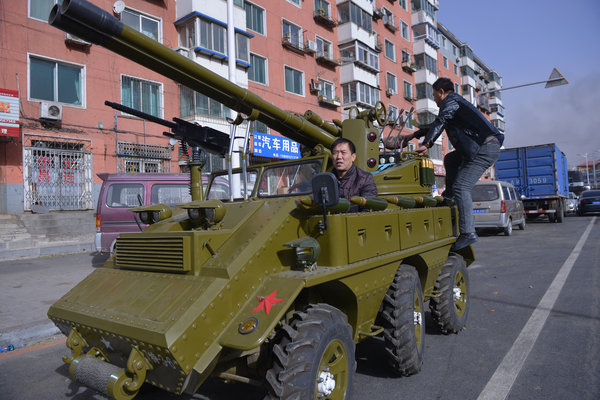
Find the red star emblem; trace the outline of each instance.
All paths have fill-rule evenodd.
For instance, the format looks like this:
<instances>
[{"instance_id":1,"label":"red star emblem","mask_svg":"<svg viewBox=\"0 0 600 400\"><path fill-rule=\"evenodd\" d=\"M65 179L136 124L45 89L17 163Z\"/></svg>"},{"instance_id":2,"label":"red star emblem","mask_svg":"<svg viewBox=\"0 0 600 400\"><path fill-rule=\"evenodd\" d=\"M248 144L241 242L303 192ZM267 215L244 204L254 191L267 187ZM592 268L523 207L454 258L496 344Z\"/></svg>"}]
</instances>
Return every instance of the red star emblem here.
<instances>
[{"instance_id":1,"label":"red star emblem","mask_svg":"<svg viewBox=\"0 0 600 400\"><path fill-rule=\"evenodd\" d=\"M267 296L268 297L256 296L259 301L259 305L253 310L250 312L252 313L256 312L262 309L264 309L266 314L268 315L270 311L270 310L273 305L283 301L285 299L279 299L275 298L277 292L277 288L276 290Z\"/></svg>"}]
</instances>

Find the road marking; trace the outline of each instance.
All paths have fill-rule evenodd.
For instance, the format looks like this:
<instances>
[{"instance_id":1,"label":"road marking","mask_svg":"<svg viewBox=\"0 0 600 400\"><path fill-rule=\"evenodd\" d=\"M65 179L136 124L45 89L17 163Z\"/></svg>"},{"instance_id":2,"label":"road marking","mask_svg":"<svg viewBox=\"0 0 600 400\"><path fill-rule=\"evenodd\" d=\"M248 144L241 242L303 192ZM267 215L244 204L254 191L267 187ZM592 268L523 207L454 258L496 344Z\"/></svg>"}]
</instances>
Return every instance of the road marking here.
<instances>
[{"instance_id":1,"label":"road marking","mask_svg":"<svg viewBox=\"0 0 600 400\"><path fill-rule=\"evenodd\" d=\"M510 349L480 394L477 400L497 400L506 399L510 391L541 331L549 314L552 310L555 303L573 266L577 259L588 237L597 217L593 217L571 253L560 269L553 281Z\"/></svg>"}]
</instances>

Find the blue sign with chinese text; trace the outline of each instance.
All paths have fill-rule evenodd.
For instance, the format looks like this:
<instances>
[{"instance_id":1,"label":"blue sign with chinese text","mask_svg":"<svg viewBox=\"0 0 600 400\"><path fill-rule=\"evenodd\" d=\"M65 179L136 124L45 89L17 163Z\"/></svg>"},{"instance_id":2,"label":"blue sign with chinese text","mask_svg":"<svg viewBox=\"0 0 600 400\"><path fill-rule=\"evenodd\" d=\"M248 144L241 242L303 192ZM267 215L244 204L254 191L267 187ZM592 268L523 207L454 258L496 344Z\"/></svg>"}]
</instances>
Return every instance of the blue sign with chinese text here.
<instances>
[{"instance_id":1,"label":"blue sign with chinese text","mask_svg":"<svg viewBox=\"0 0 600 400\"><path fill-rule=\"evenodd\" d=\"M295 159L300 158L300 144L288 138L263 133L253 132L253 154L257 156L282 159Z\"/></svg>"}]
</instances>

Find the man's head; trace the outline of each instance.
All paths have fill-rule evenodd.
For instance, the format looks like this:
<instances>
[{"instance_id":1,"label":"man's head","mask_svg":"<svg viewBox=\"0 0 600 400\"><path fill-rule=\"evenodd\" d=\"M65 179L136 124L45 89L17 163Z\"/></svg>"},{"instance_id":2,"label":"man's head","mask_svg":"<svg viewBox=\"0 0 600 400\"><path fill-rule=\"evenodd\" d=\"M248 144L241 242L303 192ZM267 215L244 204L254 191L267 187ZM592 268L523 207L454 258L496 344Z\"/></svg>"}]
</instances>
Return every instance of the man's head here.
<instances>
[{"instance_id":1,"label":"man's head","mask_svg":"<svg viewBox=\"0 0 600 400\"><path fill-rule=\"evenodd\" d=\"M454 85L452 81L448 78L443 77L436 80L433 84L433 92L434 100L439 107L441 103L446 97L449 94L454 92Z\"/></svg>"},{"instance_id":2,"label":"man's head","mask_svg":"<svg viewBox=\"0 0 600 400\"><path fill-rule=\"evenodd\" d=\"M355 146L352 141L344 138L339 138L333 142L332 147L332 153L334 168L338 177L339 178L343 177L351 168L356 158L356 151Z\"/></svg>"}]
</instances>

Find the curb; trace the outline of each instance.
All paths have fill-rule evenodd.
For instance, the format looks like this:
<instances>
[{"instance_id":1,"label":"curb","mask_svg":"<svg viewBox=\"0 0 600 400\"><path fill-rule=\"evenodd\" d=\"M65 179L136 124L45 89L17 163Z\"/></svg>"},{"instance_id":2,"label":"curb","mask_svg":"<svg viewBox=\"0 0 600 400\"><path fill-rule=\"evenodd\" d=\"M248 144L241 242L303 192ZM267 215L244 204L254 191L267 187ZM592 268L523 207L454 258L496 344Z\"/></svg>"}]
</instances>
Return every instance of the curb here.
<instances>
[{"instance_id":1,"label":"curb","mask_svg":"<svg viewBox=\"0 0 600 400\"><path fill-rule=\"evenodd\" d=\"M32 342L50 337L61 333L59 329L50 321L49 322L22 329L0 333L0 348L3 349L10 345L14 346L15 350L19 349Z\"/></svg>"},{"instance_id":2,"label":"curb","mask_svg":"<svg viewBox=\"0 0 600 400\"><path fill-rule=\"evenodd\" d=\"M90 251L95 251L94 242L87 243L61 242L45 242L44 246L40 246L33 248L28 248L9 250L4 250L0 251L0 261L6 261L18 259L33 258L48 256L60 255Z\"/></svg>"}]
</instances>

